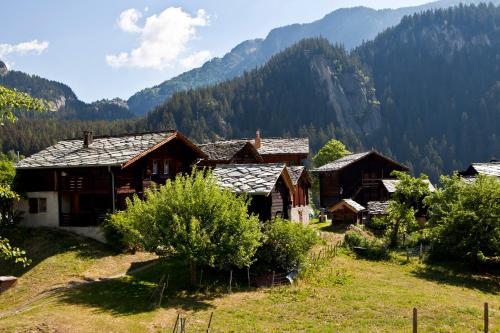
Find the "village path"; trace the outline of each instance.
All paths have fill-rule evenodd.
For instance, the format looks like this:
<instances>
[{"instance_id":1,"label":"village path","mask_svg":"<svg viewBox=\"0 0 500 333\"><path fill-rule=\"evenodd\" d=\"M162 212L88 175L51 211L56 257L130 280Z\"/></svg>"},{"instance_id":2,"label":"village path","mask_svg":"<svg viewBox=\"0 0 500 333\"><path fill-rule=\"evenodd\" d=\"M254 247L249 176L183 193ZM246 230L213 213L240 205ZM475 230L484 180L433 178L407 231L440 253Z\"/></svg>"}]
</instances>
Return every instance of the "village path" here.
<instances>
[{"instance_id":1,"label":"village path","mask_svg":"<svg viewBox=\"0 0 500 333\"><path fill-rule=\"evenodd\" d=\"M40 293L36 296L28 301L14 308L0 313L0 319L11 316L19 314L27 311L31 309L31 305L39 301L47 298L59 292L70 290L77 287L84 285L110 280L117 279L140 272L147 269L158 263L154 261L124 272L110 276L105 277L89 278L85 278L81 280L74 280L67 283L61 286L55 287L51 289L44 291Z\"/></svg>"}]
</instances>

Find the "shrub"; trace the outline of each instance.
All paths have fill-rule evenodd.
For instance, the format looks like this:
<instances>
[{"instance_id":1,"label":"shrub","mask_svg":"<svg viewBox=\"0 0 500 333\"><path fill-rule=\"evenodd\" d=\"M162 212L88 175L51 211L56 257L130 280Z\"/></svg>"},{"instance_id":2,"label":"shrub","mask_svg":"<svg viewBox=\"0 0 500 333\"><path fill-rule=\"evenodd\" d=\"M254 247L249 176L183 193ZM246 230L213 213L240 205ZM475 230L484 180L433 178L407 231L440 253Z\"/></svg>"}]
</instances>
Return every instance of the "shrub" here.
<instances>
[{"instance_id":1,"label":"shrub","mask_svg":"<svg viewBox=\"0 0 500 333\"><path fill-rule=\"evenodd\" d=\"M285 271L290 271L297 268L304 262L310 249L319 241L319 238L314 230L299 223L281 219L275 219L265 223L263 227L264 241L262 245L257 251L256 255L257 267Z\"/></svg>"},{"instance_id":2,"label":"shrub","mask_svg":"<svg viewBox=\"0 0 500 333\"><path fill-rule=\"evenodd\" d=\"M105 236L108 245L113 249L119 252L134 252L142 247L141 246L140 235L137 230L133 228L131 224L123 214L113 214L108 216L108 217L101 227Z\"/></svg>"},{"instance_id":3,"label":"shrub","mask_svg":"<svg viewBox=\"0 0 500 333\"><path fill-rule=\"evenodd\" d=\"M488 258L500 257L500 179L493 177L480 175L473 183L465 183L457 174L452 177L441 177L442 187L425 200L429 207L429 216L430 236L432 247L431 257L435 259L453 258L458 259L468 259L473 265L488 261Z\"/></svg>"},{"instance_id":4,"label":"shrub","mask_svg":"<svg viewBox=\"0 0 500 333\"><path fill-rule=\"evenodd\" d=\"M389 226L389 222L387 217L385 216L375 216L373 217L367 221L366 226L369 228L375 230L373 231L378 231L385 232Z\"/></svg>"},{"instance_id":5,"label":"shrub","mask_svg":"<svg viewBox=\"0 0 500 333\"><path fill-rule=\"evenodd\" d=\"M360 256L368 259L375 260L381 260L389 258L389 253L388 248L384 241L376 238L368 238L353 230L348 230L345 235L344 241L347 246L353 250Z\"/></svg>"}]
</instances>

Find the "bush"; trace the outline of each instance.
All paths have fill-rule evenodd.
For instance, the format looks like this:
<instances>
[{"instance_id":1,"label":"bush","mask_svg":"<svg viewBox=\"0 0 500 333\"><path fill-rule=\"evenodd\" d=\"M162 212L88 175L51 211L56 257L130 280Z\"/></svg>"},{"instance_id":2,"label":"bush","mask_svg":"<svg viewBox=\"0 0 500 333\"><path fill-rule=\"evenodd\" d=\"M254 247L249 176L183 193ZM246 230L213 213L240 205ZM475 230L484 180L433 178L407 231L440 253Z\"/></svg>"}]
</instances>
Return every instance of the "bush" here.
<instances>
[{"instance_id":1,"label":"bush","mask_svg":"<svg viewBox=\"0 0 500 333\"><path fill-rule=\"evenodd\" d=\"M123 214L111 214L101 226L103 232L105 236L108 245L113 249L119 252L134 252L141 248L140 235L130 224Z\"/></svg>"},{"instance_id":2,"label":"bush","mask_svg":"<svg viewBox=\"0 0 500 333\"><path fill-rule=\"evenodd\" d=\"M344 241L347 246L356 252L356 254L362 257L373 260L381 260L389 258L389 253L388 248L384 241L374 238L368 238L353 230L348 230L345 235Z\"/></svg>"},{"instance_id":3,"label":"bush","mask_svg":"<svg viewBox=\"0 0 500 333\"><path fill-rule=\"evenodd\" d=\"M304 262L310 249L320 240L315 231L308 227L298 223L280 219L275 219L263 225L264 242L261 247L257 250L256 257L257 266L261 268L271 269L281 271L290 271L297 268Z\"/></svg>"},{"instance_id":4,"label":"bush","mask_svg":"<svg viewBox=\"0 0 500 333\"><path fill-rule=\"evenodd\" d=\"M385 216L375 216L368 220L366 224L367 227L375 231L378 231L385 232L389 226L389 222L387 217Z\"/></svg>"},{"instance_id":5,"label":"bush","mask_svg":"<svg viewBox=\"0 0 500 333\"><path fill-rule=\"evenodd\" d=\"M430 237L432 248L431 258L436 259L443 259L450 258L469 261L473 266L490 260L486 259L500 256L500 181L497 177L479 176L473 183L466 183L458 175L451 177L441 177L442 187L426 199L429 208L429 217Z\"/></svg>"}]
</instances>

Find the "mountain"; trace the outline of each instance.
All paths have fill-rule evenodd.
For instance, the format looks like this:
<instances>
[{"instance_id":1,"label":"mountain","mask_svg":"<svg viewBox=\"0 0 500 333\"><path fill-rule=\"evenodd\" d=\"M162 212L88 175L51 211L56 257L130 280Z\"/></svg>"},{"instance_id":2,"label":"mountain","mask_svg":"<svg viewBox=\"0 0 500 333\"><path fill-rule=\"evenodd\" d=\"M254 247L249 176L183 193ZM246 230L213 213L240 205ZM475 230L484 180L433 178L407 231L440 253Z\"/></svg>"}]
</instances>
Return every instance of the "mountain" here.
<instances>
[{"instance_id":1,"label":"mountain","mask_svg":"<svg viewBox=\"0 0 500 333\"><path fill-rule=\"evenodd\" d=\"M127 103L131 111L138 115L143 115L170 97L173 93L220 82L233 78L262 65L273 56L302 39L321 36L327 39L333 44L342 44L348 51L358 46L364 41L372 40L379 33L392 26L397 25L404 16L436 8L442 8L457 5L461 2L468 3L478 3L482 0L443 0L420 6L395 9L376 10L364 7L347 8L337 10L314 22L305 24L295 24L274 29L269 33L265 39L255 39L242 42L221 58L215 58L205 63L202 67L191 70L151 88L147 88L135 94L128 99ZM496 4L500 3L500 0L492 0Z\"/></svg>"},{"instance_id":2,"label":"mountain","mask_svg":"<svg viewBox=\"0 0 500 333\"><path fill-rule=\"evenodd\" d=\"M400 24L379 35L374 41L366 43L349 53L341 47L332 45L324 38L304 40L273 57L263 66L232 80L213 86L177 93L147 116L146 127L150 129L177 128L198 141L227 137L253 136L255 129L260 128L264 136L289 135L306 135L310 137L312 147L315 151L331 137L341 139L354 151L373 147L409 165L416 173L425 172L435 181L441 173L463 168L472 161L487 160L493 156L500 156L500 64L497 59L500 52L500 7L479 5L432 11L406 17Z\"/></svg>"},{"instance_id":3,"label":"mountain","mask_svg":"<svg viewBox=\"0 0 500 333\"><path fill-rule=\"evenodd\" d=\"M34 97L40 98L47 101L51 110L56 111L42 114L18 114L24 117L49 118L86 120L106 120L132 118L135 115L129 110L125 101L118 99L98 101L90 104L80 101L70 87L62 83L50 80L34 75L30 75L19 71L9 70L4 62L0 61L0 85L27 93Z\"/></svg>"}]
</instances>

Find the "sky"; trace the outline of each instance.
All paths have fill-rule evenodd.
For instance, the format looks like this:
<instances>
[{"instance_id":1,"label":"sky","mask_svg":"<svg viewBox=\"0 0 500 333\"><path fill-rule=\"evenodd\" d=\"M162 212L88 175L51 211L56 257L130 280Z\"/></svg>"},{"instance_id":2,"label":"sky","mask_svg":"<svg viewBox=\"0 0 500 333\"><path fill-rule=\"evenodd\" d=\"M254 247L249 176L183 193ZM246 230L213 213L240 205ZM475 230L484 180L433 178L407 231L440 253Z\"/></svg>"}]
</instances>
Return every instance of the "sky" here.
<instances>
[{"instance_id":1,"label":"sky","mask_svg":"<svg viewBox=\"0 0 500 333\"><path fill-rule=\"evenodd\" d=\"M209 0L187 0L183 1L165 0L92 0L78 1L56 0L47 1L33 0L1 0L0 23L0 58L10 68L64 83L70 86L80 99L89 102L100 99L118 97L126 99L139 90L158 84L192 68L198 67L210 58L222 56L242 41L255 38L264 38L271 29L289 24L310 22L321 18L335 9L358 6L367 6L375 9L404 7L427 3L431 0Z\"/></svg>"}]
</instances>

